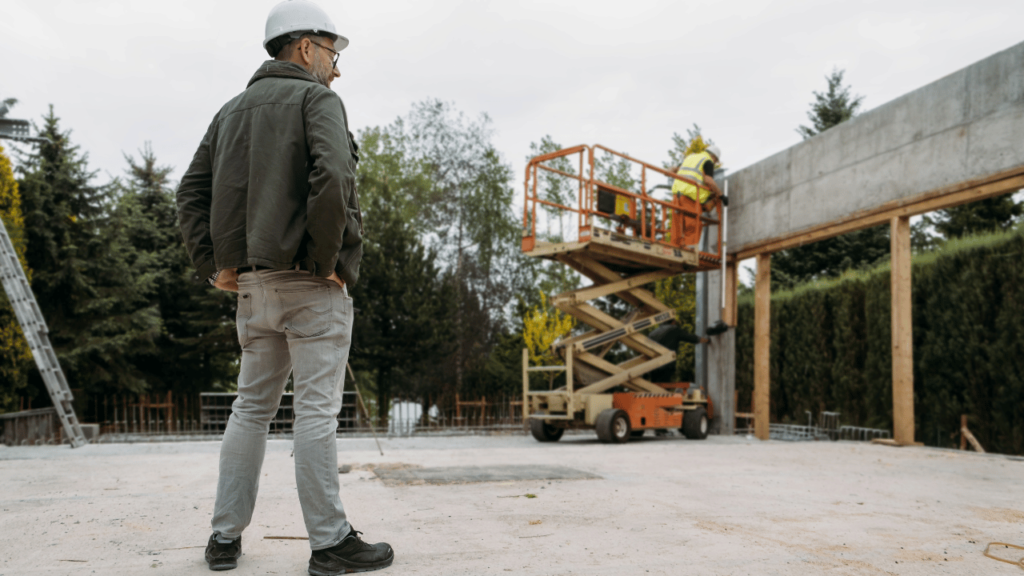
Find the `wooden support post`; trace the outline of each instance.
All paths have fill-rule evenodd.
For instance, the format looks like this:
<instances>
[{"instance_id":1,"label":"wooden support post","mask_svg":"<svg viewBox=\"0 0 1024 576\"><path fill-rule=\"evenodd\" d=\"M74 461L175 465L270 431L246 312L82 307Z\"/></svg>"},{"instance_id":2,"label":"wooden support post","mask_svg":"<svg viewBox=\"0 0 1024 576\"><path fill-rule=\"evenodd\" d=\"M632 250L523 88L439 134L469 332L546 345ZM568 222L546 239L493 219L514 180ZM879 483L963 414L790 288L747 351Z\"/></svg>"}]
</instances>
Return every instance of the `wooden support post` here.
<instances>
[{"instance_id":1,"label":"wooden support post","mask_svg":"<svg viewBox=\"0 0 1024 576\"><path fill-rule=\"evenodd\" d=\"M894 442L900 445L914 445L915 428L914 415L912 320L911 281L911 253L909 217L896 217L891 219L891 332Z\"/></svg>"},{"instance_id":2,"label":"wooden support post","mask_svg":"<svg viewBox=\"0 0 1024 576\"><path fill-rule=\"evenodd\" d=\"M761 440L769 440L769 417L770 365L769 361L770 345L770 254L757 254L757 265L755 291L754 361L754 401L753 412L755 416L755 436Z\"/></svg>"},{"instance_id":3,"label":"wooden support post","mask_svg":"<svg viewBox=\"0 0 1024 576\"><path fill-rule=\"evenodd\" d=\"M722 321L729 326L736 326L738 321L737 314L737 262L727 263L725 277L725 298L722 304L723 308L722 313Z\"/></svg>"}]
</instances>

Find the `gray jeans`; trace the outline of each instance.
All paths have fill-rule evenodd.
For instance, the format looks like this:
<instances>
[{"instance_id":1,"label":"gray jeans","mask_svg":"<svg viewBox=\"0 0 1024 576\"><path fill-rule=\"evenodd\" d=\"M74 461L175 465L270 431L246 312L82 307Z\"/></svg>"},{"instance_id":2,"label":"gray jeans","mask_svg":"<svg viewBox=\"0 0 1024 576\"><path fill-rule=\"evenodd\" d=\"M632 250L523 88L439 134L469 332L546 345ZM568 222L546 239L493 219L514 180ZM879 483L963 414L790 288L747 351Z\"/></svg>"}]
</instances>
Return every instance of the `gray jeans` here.
<instances>
[{"instance_id":1,"label":"gray jeans","mask_svg":"<svg viewBox=\"0 0 1024 576\"><path fill-rule=\"evenodd\" d=\"M297 490L311 548L317 550L332 547L351 531L339 495L336 442L337 416L341 408L345 371L351 340L353 305L345 289L331 281L300 271L257 270L239 276L237 327L242 352L237 398L234 402L221 447L218 486L212 524L213 531L224 538L237 538L250 522L255 504L270 422L276 414L290 372L294 376L294 459Z\"/></svg>"}]
</instances>

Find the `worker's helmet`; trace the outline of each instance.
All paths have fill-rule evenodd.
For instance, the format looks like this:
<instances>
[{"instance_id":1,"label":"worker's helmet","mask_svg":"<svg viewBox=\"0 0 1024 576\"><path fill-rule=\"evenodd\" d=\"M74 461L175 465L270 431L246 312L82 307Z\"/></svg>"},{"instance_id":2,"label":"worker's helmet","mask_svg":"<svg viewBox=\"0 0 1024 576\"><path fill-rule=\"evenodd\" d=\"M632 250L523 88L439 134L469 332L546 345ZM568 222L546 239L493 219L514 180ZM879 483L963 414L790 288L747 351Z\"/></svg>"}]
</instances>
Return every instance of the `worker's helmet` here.
<instances>
[{"instance_id":1,"label":"worker's helmet","mask_svg":"<svg viewBox=\"0 0 1024 576\"><path fill-rule=\"evenodd\" d=\"M349 40L343 36L339 35L332 21L323 9L309 0L285 0L273 7L268 15L265 28L265 38L263 45L271 57L276 57L281 48L289 42L300 37L304 33L311 33L332 38L334 43L334 49L340 52L349 44Z\"/></svg>"},{"instance_id":2,"label":"worker's helmet","mask_svg":"<svg viewBox=\"0 0 1024 576\"><path fill-rule=\"evenodd\" d=\"M721 154L720 150L717 145L712 144L706 147L706 151L715 157L716 161L719 162L721 161Z\"/></svg>"}]
</instances>

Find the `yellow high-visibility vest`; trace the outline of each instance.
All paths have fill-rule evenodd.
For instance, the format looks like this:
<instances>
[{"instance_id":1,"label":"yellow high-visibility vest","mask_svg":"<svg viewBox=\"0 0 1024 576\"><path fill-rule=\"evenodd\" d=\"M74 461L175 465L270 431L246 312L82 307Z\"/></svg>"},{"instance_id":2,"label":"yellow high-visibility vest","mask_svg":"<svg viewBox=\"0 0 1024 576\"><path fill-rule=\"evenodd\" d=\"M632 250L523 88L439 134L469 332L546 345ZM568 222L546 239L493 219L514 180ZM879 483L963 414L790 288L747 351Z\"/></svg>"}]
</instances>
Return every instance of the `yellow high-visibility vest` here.
<instances>
[{"instance_id":1,"label":"yellow high-visibility vest","mask_svg":"<svg viewBox=\"0 0 1024 576\"><path fill-rule=\"evenodd\" d=\"M677 174L703 184L705 175L702 169L705 161L713 161L711 154L706 151L703 151L698 153L687 155L684 160ZM683 195L698 201L697 186L681 180L675 180L672 189L673 195ZM710 195L710 191L704 188L699 188L700 192L699 203L704 204Z\"/></svg>"}]
</instances>

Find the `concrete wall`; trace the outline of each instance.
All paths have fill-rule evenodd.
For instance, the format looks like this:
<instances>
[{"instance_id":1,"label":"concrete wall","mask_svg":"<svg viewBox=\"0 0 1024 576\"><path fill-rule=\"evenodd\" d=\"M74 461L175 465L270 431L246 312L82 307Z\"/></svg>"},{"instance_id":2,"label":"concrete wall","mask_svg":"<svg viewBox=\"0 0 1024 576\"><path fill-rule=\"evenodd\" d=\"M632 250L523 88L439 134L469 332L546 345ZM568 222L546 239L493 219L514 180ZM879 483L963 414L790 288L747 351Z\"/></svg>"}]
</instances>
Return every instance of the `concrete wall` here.
<instances>
[{"instance_id":1,"label":"concrete wall","mask_svg":"<svg viewBox=\"0 0 1024 576\"><path fill-rule=\"evenodd\" d=\"M731 201L729 213L729 253L734 253L752 244L811 228L893 200L909 198L939 188L979 178L1024 165L1024 43L1021 43L870 111L799 144L728 176Z\"/></svg>"},{"instance_id":2,"label":"concrete wall","mask_svg":"<svg viewBox=\"0 0 1024 576\"><path fill-rule=\"evenodd\" d=\"M981 178L1024 165L1024 43L1021 43L870 111L766 159L729 175L729 253L735 253L754 244L809 229L894 200L906 199L947 186ZM735 342L733 331L714 338L707 351L707 388L718 409L712 426L718 433L731 434L734 428ZM713 324L721 314L720 273L713 272L708 274L708 324Z\"/></svg>"}]
</instances>

